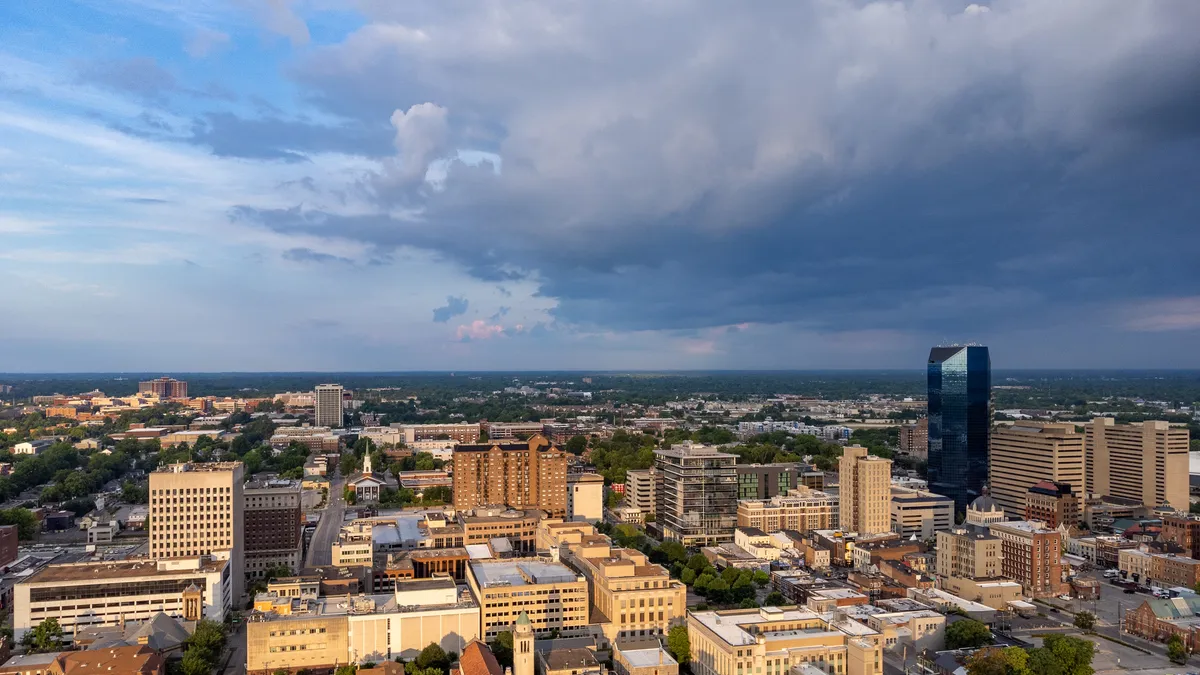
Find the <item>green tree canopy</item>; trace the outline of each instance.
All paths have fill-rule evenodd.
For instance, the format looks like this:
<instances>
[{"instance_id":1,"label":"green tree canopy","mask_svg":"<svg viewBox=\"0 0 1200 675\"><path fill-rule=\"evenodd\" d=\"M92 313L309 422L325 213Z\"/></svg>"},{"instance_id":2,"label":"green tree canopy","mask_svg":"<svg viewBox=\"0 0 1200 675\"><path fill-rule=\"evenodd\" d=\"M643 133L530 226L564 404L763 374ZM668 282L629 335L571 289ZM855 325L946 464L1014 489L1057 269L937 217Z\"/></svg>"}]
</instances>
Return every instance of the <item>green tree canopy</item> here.
<instances>
[{"instance_id":1,"label":"green tree canopy","mask_svg":"<svg viewBox=\"0 0 1200 675\"><path fill-rule=\"evenodd\" d=\"M991 633L987 626L981 622L970 619L964 619L952 623L945 629L946 649L978 648L991 643L992 639Z\"/></svg>"},{"instance_id":2,"label":"green tree canopy","mask_svg":"<svg viewBox=\"0 0 1200 675\"><path fill-rule=\"evenodd\" d=\"M503 631L498 633L494 641L490 643L489 647L497 659L501 667L511 667L513 660L513 636L511 631Z\"/></svg>"},{"instance_id":3,"label":"green tree canopy","mask_svg":"<svg viewBox=\"0 0 1200 675\"><path fill-rule=\"evenodd\" d=\"M23 637L22 643L28 647L31 653L42 653L60 650L63 639L63 631L56 618L51 617L42 621Z\"/></svg>"},{"instance_id":4,"label":"green tree canopy","mask_svg":"<svg viewBox=\"0 0 1200 675\"><path fill-rule=\"evenodd\" d=\"M667 650L676 661L682 665L687 664L690 660L690 640L688 630L685 625L676 625L671 628L668 634L667 641Z\"/></svg>"}]
</instances>

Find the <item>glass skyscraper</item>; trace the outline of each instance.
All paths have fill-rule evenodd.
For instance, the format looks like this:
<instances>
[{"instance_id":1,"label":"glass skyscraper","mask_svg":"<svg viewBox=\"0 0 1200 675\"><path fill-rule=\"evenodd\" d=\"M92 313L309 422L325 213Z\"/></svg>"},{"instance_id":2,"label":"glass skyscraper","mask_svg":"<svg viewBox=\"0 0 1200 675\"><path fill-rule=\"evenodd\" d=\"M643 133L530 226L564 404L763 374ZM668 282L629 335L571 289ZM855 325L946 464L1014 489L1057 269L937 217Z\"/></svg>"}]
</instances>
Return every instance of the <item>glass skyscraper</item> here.
<instances>
[{"instance_id":1,"label":"glass skyscraper","mask_svg":"<svg viewBox=\"0 0 1200 675\"><path fill-rule=\"evenodd\" d=\"M927 376L928 386L928 473L930 490L954 499L956 511L965 511L967 505L981 494L988 475L988 460L991 419L990 399L991 379L989 350L986 346L933 347L929 355Z\"/></svg>"}]
</instances>

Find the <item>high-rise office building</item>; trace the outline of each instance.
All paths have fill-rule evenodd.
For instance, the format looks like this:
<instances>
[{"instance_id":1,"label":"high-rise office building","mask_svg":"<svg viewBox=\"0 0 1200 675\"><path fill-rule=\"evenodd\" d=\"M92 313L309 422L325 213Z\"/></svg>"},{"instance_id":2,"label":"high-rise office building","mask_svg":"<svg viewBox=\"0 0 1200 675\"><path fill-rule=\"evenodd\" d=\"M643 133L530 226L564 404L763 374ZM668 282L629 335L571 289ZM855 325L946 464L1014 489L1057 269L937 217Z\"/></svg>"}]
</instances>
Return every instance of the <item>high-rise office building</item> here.
<instances>
[{"instance_id":1,"label":"high-rise office building","mask_svg":"<svg viewBox=\"0 0 1200 675\"><path fill-rule=\"evenodd\" d=\"M738 464L736 468L739 482L739 499L749 499L764 500L779 496L785 496L802 483L801 477L810 466L798 463L775 463L773 464Z\"/></svg>"},{"instance_id":2,"label":"high-rise office building","mask_svg":"<svg viewBox=\"0 0 1200 675\"><path fill-rule=\"evenodd\" d=\"M928 471L930 491L953 498L957 510L964 510L971 501L980 494L987 479L989 439L991 420L990 397L991 383L990 358L987 346L934 347L929 354L927 374L928 390Z\"/></svg>"},{"instance_id":3,"label":"high-rise office building","mask_svg":"<svg viewBox=\"0 0 1200 675\"><path fill-rule=\"evenodd\" d=\"M150 521L149 529L150 557L157 560L212 555L229 558L232 576L231 585L235 602L241 597L244 581L243 464L239 462L189 463L171 465L151 473L149 481Z\"/></svg>"},{"instance_id":4,"label":"high-rise office building","mask_svg":"<svg viewBox=\"0 0 1200 675\"><path fill-rule=\"evenodd\" d=\"M166 377L162 377L152 380L139 382L139 393L146 394L154 394L161 398L188 398L188 386L186 381L181 381Z\"/></svg>"},{"instance_id":5,"label":"high-rise office building","mask_svg":"<svg viewBox=\"0 0 1200 675\"><path fill-rule=\"evenodd\" d=\"M567 481L567 454L551 444L544 436L537 433L526 442L501 445L497 443L456 446L453 453L453 493L454 507L461 510L492 506L506 505L518 509L540 509L555 517L568 516Z\"/></svg>"},{"instance_id":6,"label":"high-rise office building","mask_svg":"<svg viewBox=\"0 0 1200 675\"><path fill-rule=\"evenodd\" d=\"M839 526L842 530L856 532L861 535L891 532L891 495L890 480L892 464L890 460L868 454L868 449L860 446L845 447L839 463Z\"/></svg>"},{"instance_id":7,"label":"high-rise office building","mask_svg":"<svg viewBox=\"0 0 1200 675\"><path fill-rule=\"evenodd\" d=\"M1177 508L1187 506L1189 499L1189 431L1185 428L1171 428L1166 421L1147 421L1140 424L1116 424L1112 418L1095 418L1085 429L1087 494L1122 497L1137 500L1147 506L1153 507L1168 503Z\"/></svg>"},{"instance_id":8,"label":"high-rise office building","mask_svg":"<svg viewBox=\"0 0 1200 675\"><path fill-rule=\"evenodd\" d=\"M638 509L644 514L654 514L656 509L656 491L657 475L654 468L642 470L630 470L626 471L625 494L624 501L626 506Z\"/></svg>"},{"instance_id":9,"label":"high-rise office building","mask_svg":"<svg viewBox=\"0 0 1200 675\"><path fill-rule=\"evenodd\" d=\"M665 538L678 540L686 546L703 545L732 541L737 520L738 482L736 467L736 455L721 452L712 447L693 445L686 443L655 451L655 468L660 482L656 490L656 518Z\"/></svg>"},{"instance_id":10,"label":"high-rise office building","mask_svg":"<svg viewBox=\"0 0 1200 675\"><path fill-rule=\"evenodd\" d=\"M1018 516L1025 513L1026 497L1030 487L1042 481L1062 482L1071 485L1077 494L1084 489L1084 435L1076 432L1074 424L1020 422L1010 425L998 425L992 431L989 458L989 481L990 495L1009 515Z\"/></svg>"},{"instance_id":11,"label":"high-rise office building","mask_svg":"<svg viewBox=\"0 0 1200 675\"><path fill-rule=\"evenodd\" d=\"M301 567L303 513L301 507L301 480L274 479L276 480L252 481L244 485L244 521L245 573L250 579L263 578L270 569L282 566L297 574Z\"/></svg>"},{"instance_id":12,"label":"high-rise office building","mask_svg":"<svg viewBox=\"0 0 1200 675\"><path fill-rule=\"evenodd\" d=\"M316 386L314 390L315 410L315 417L314 422L315 426L320 426L340 429L343 425L343 386L336 384L322 384Z\"/></svg>"},{"instance_id":13,"label":"high-rise office building","mask_svg":"<svg viewBox=\"0 0 1200 675\"><path fill-rule=\"evenodd\" d=\"M901 425L899 436L899 450L903 454L926 459L928 451L928 418L922 418L916 422Z\"/></svg>"}]
</instances>

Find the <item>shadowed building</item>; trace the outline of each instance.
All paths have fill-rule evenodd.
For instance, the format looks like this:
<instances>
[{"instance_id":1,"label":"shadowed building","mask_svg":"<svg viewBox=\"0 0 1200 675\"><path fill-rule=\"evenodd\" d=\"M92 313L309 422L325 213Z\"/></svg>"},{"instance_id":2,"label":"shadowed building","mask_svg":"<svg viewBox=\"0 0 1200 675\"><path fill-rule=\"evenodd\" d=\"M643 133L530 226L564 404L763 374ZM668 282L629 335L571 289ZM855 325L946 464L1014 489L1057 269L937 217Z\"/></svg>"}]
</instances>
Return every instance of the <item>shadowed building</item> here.
<instances>
[{"instance_id":1,"label":"shadowed building","mask_svg":"<svg viewBox=\"0 0 1200 675\"><path fill-rule=\"evenodd\" d=\"M535 434L528 442L502 445L498 443L456 446L453 454L454 472L453 480L454 508L468 510L488 506L507 505L517 509L540 509L556 517L567 516L567 454L551 444L543 435Z\"/></svg>"}]
</instances>

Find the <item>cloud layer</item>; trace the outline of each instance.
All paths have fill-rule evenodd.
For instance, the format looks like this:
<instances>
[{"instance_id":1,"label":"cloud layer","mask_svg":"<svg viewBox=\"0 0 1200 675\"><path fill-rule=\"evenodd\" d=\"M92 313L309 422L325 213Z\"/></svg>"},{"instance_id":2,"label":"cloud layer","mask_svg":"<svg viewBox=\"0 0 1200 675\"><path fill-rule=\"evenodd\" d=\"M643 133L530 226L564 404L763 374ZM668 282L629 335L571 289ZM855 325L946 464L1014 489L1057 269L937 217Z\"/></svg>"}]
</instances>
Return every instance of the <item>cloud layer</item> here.
<instances>
[{"instance_id":1,"label":"cloud layer","mask_svg":"<svg viewBox=\"0 0 1200 675\"><path fill-rule=\"evenodd\" d=\"M1200 40L1200 4L1187 0L767 1L757 3L527 0L356 1L351 8L301 0L120 0L81 3L67 21L85 52L47 56L36 49L41 17L9 7L8 55L0 52L0 126L16 133L0 143L0 174L7 178L9 207L0 206L0 236L15 237L9 256L120 262L148 239L170 254L135 262L187 261L258 289L303 326L336 317L328 336L414 357L414 364L381 364L366 346L345 367L451 367L461 364L672 367L912 366L932 340L991 342L1009 365L1200 366L1186 343L1196 332L1194 251L1200 243ZM117 266L84 278L64 266L57 288L93 288L136 304L150 297ZM225 321L262 322L260 306L238 299ZM403 318L404 344L370 312L380 306ZM176 34L174 51L164 50L157 35ZM363 315L350 315L349 297L362 298ZM324 344L311 344L293 354L323 354ZM325 304L298 300L328 293Z\"/></svg>"}]
</instances>

